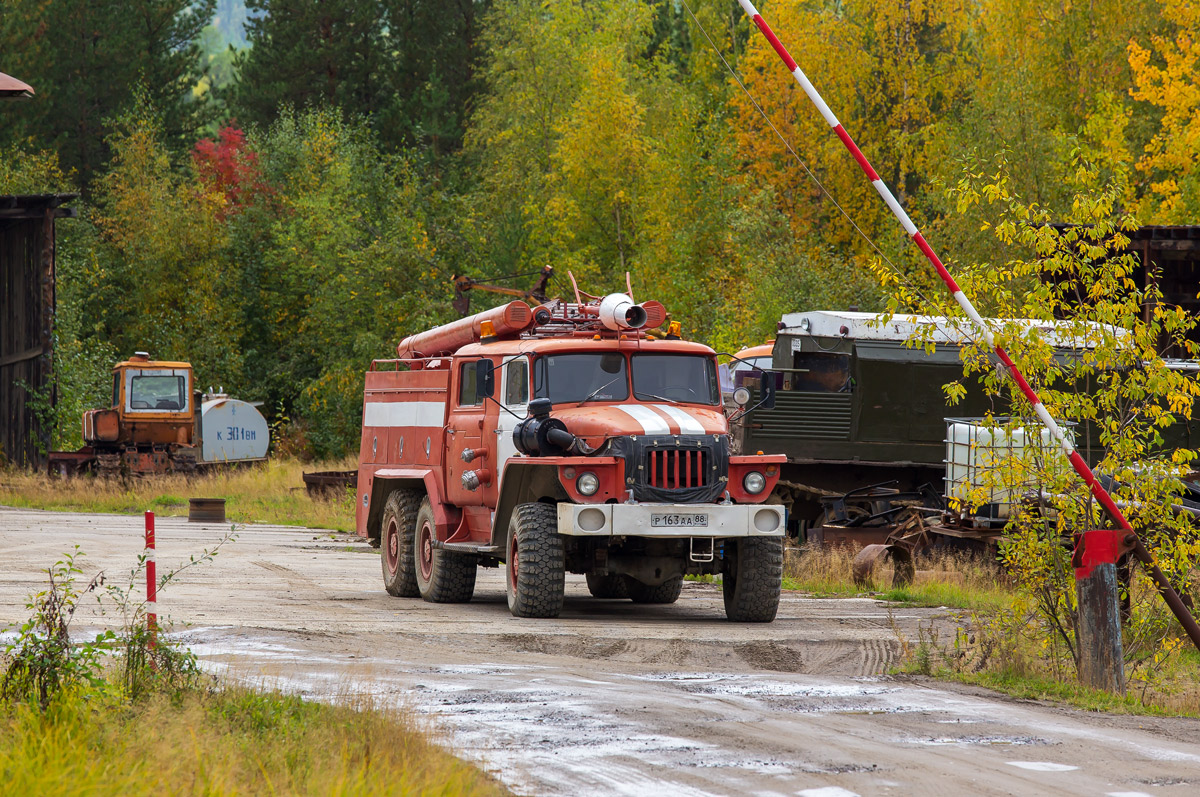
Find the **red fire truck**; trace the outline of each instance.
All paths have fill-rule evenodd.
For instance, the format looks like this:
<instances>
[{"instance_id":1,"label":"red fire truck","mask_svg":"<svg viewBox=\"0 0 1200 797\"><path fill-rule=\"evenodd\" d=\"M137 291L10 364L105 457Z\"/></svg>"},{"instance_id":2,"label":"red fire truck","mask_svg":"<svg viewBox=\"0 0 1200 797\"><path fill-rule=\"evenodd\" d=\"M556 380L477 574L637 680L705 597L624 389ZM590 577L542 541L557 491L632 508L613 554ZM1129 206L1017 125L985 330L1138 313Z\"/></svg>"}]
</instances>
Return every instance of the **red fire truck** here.
<instances>
[{"instance_id":1,"label":"red fire truck","mask_svg":"<svg viewBox=\"0 0 1200 797\"><path fill-rule=\"evenodd\" d=\"M592 297L577 294L575 303L556 301L533 308L520 300L404 339L395 360L374 361L366 376L357 496L357 531L381 547L385 588L391 595L461 603L472 597L478 567L504 566L510 612L520 617L555 617L563 609L565 572L584 574L592 596L671 604L678 598L685 574L720 574L727 618L738 622L773 621L780 595L785 514L782 506L764 503L778 479L784 456L732 455L713 349L661 332L667 312L657 301L638 305L626 294ZM774 391L763 389L763 402L771 402Z\"/></svg>"}]
</instances>

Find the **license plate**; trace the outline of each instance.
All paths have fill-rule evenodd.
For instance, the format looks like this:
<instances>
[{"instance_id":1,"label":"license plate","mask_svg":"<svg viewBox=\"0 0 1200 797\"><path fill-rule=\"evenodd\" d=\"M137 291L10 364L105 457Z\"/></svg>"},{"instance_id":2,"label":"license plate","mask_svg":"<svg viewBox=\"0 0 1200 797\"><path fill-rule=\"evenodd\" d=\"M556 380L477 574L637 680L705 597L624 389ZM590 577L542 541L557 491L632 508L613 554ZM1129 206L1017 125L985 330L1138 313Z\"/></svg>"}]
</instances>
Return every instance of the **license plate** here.
<instances>
[{"instance_id":1,"label":"license plate","mask_svg":"<svg viewBox=\"0 0 1200 797\"><path fill-rule=\"evenodd\" d=\"M675 513L669 514L664 514L652 513L652 527L708 527L708 513L684 514Z\"/></svg>"}]
</instances>

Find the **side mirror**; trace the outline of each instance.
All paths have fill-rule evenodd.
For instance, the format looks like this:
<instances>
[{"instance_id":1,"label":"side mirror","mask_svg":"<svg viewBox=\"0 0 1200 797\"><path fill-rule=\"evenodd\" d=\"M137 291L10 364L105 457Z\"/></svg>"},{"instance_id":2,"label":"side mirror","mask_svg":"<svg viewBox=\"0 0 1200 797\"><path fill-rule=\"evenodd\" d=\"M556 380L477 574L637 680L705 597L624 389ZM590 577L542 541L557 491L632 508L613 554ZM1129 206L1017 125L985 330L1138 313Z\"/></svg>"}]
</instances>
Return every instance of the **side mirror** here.
<instances>
[{"instance_id":1,"label":"side mirror","mask_svg":"<svg viewBox=\"0 0 1200 797\"><path fill-rule=\"evenodd\" d=\"M765 371L760 378L761 392L760 408L769 410L774 409L776 402L776 377L775 372Z\"/></svg>"},{"instance_id":2,"label":"side mirror","mask_svg":"<svg viewBox=\"0 0 1200 797\"><path fill-rule=\"evenodd\" d=\"M495 366L492 360L484 358L475 362L476 390L477 396L481 398L493 398L495 390Z\"/></svg>"}]
</instances>

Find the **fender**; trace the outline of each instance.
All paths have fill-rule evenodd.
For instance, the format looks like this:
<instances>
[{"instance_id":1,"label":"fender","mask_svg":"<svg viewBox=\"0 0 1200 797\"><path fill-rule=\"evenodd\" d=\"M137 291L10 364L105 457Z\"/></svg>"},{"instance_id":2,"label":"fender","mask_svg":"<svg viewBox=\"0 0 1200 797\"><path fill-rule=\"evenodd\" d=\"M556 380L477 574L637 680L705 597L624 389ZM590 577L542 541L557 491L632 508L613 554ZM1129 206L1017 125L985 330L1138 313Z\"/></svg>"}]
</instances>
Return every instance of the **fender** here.
<instances>
[{"instance_id":1,"label":"fender","mask_svg":"<svg viewBox=\"0 0 1200 797\"><path fill-rule=\"evenodd\" d=\"M567 494L559 480L559 464L565 458L535 458L517 457L508 460L505 466L501 489L493 519L491 544L504 550L507 544L508 528L512 513L518 504L546 500L552 503L569 500Z\"/></svg>"},{"instance_id":2,"label":"fender","mask_svg":"<svg viewBox=\"0 0 1200 797\"><path fill-rule=\"evenodd\" d=\"M434 470L425 468L380 468L367 478L371 480L368 516L365 525L366 536L372 539L379 539L381 534L381 521L388 494L396 489L416 489L424 491L429 497L434 514L436 531L439 537L448 536L461 522L461 510L445 504ZM360 493L366 492L360 484Z\"/></svg>"}]
</instances>

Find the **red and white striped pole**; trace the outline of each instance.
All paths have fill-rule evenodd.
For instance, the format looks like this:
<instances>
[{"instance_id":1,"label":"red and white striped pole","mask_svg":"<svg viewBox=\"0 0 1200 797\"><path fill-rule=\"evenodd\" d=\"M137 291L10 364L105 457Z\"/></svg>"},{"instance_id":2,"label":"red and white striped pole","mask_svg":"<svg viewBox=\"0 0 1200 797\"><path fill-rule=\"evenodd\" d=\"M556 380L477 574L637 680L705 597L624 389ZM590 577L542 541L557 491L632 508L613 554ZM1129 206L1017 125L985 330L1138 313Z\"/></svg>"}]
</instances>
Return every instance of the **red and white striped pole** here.
<instances>
[{"instance_id":1,"label":"red and white striped pole","mask_svg":"<svg viewBox=\"0 0 1200 797\"><path fill-rule=\"evenodd\" d=\"M154 513L150 511L145 511L145 550L146 582L147 628L150 635L149 642L149 647L154 648L156 644L157 628L156 585L155 534Z\"/></svg>"},{"instance_id":2,"label":"red and white striped pole","mask_svg":"<svg viewBox=\"0 0 1200 797\"><path fill-rule=\"evenodd\" d=\"M911 239L933 266L953 297L995 352L1033 408L1039 419L1050 432L1068 457L1074 468L1087 484L1094 496L1122 529L1132 531L1128 521L1057 423L1049 414L1040 400L1002 346L997 345L992 331L963 292L900 204L779 39L749 0L738 0L741 6L774 49L799 85L857 162L875 189Z\"/></svg>"}]
</instances>

